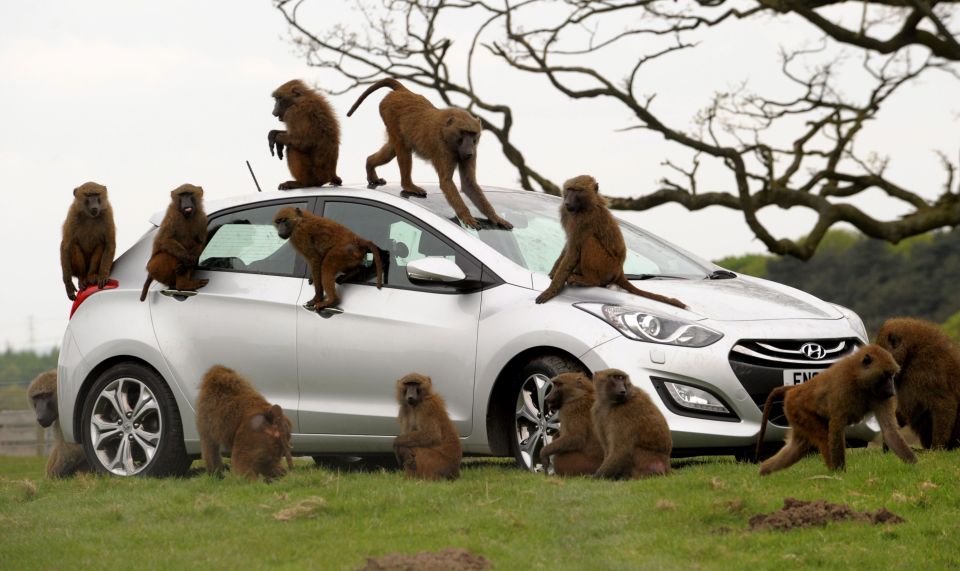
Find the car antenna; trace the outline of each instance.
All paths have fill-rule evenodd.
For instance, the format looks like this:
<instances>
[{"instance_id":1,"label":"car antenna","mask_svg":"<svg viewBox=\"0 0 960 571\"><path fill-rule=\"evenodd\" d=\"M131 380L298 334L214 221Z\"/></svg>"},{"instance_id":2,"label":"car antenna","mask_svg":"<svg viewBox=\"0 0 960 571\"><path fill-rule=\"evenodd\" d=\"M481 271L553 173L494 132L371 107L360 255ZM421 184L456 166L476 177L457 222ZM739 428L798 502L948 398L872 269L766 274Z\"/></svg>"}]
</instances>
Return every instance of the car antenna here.
<instances>
[{"instance_id":1,"label":"car antenna","mask_svg":"<svg viewBox=\"0 0 960 571\"><path fill-rule=\"evenodd\" d=\"M257 188L258 192L262 192L262 190L253 171L249 161L247 161L249 160L245 161L249 171Z\"/></svg>"}]
</instances>

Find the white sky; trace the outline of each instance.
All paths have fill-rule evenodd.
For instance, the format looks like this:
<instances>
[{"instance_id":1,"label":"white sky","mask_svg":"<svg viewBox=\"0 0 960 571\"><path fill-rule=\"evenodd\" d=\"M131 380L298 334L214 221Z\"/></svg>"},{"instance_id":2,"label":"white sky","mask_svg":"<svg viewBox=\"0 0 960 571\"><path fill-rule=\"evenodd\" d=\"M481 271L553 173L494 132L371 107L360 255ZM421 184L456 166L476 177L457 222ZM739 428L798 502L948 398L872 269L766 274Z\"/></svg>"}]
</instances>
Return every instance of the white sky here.
<instances>
[{"instance_id":1,"label":"white sky","mask_svg":"<svg viewBox=\"0 0 960 571\"><path fill-rule=\"evenodd\" d=\"M255 192L243 160L250 160L264 189L289 179L285 164L268 155L266 131L282 127L271 114L271 90L294 76L317 84L329 78L306 66L287 41L286 23L268 1L70 1L0 3L0 169L4 182L4 204L0 211L0 242L5 259L0 300L0 346L47 348L59 344L70 307L61 282L58 252L61 226L76 186L91 179L108 186L118 229L117 254L129 247L147 227L149 215L165 208L171 189L186 182L202 185L209 199ZM499 97L515 107L515 140L533 165L558 182L583 172L595 175L608 195L634 195L649 192L664 173L657 165L667 156L684 156L656 135L637 131L617 133L630 119L615 103L565 101L541 81L506 82L493 67L480 69L480 77L499 84ZM930 75L915 89L891 101L881 127L873 128L871 143L895 158L891 171L900 183L937 194L944 178L933 149L957 156L960 86L943 76ZM697 57L679 61L652 78L650 91L662 91L656 109L685 128L692 111L706 103L711 92L745 79L763 80L780 42L811 35L808 28L776 26L766 22L744 33L726 33ZM741 215L716 208L690 214L677 205L625 216L682 247L709 258L765 250L746 228ZM339 172L348 183L364 179L364 158L382 144L383 132L373 99L349 120L344 115L357 93L331 99L341 118L343 134ZM517 186L515 172L502 157L494 138L488 135L481 146L479 181L486 185ZM779 236L796 237L806 232L813 220L810 214L767 212L762 217ZM345 2L326 0L312 28L320 30L351 18ZM873 196L868 204L870 213L892 216L899 208ZM413 177L428 181L434 176L428 164L417 162ZM394 162L380 173L390 181L399 178ZM713 186L729 190L728 179L718 178ZM671 88L660 89L660 79L674 81ZM435 94L423 93L438 104Z\"/></svg>"}]
</instances>

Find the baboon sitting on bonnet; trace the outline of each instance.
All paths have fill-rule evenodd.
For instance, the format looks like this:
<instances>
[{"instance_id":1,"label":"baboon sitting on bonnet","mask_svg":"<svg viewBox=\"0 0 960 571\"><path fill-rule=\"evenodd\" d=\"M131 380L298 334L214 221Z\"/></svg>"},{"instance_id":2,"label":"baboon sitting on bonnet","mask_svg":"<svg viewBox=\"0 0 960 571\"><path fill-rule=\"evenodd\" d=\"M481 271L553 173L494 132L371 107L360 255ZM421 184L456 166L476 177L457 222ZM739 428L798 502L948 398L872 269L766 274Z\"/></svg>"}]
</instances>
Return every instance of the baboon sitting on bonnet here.
<instances>
[{"instance_id":1,"label":"baboon sitting on bonnet","mask_svg":"<svg viewBox=\"0 0 960 571\"><path fill-rule=\"evenodd\" d=\"M112 209L108 199L106 187L94 182L87 182L73 190L74 200L69 210L63 226L60 250L62 277L68 298L72 300L76 298L77 289L73 283L73 276L77 277L80 291L93 284L102 289L108 280L114 259L115 249L115 227Z\"/></svg>"},{"instance_id":2,"label":"baboon sitting on bonnet","mask_svg":"<svg viewBox=\"0 0 960 571\"><path fill-rule=\"evenodd\" d=\"M760 476L792 466L814 447L819 450L829 469L842 470L845 466L845 427L860 421L870 412L874 414L880 426L884 442L906 463L915 463L917 459L898 431L895 418L896 404L894 378L900 369L893 357L879 345L867 345L843 358L801 385L778 387L771 392L764 406L758 443L758 454L763 441L772 401L783 397L785 414L791 429L787 443L776 455L760 464Z\"/></svg>"},{"instance_id":3,"label":"baboon sitting on bonnet","mask_svg":"<svg viewBox=\"0 0 960 571\"><path fill-rule=\"evenodd\" d=\"M296 79L284 83L273 92L275 103L273 115L286 124L287 130L271 130L268 134L268 143L272 156L276 148L276 154L281 160L286 146L288 168L295 180L280 183L278 190L286 190L321 185L329 183L338 187L343 182L336 172L340 140L340 128L332 107L323 95L307 86L303 81Z\"/></svg>"},{"instance_id":4,"label":"baboon sitting on bonnet","mask_svg":"<svg viewBox=\"0 0 960 571\"><path fill-rule=\"evenodd\" d=\"M348 228L332 220L307 212L295 207L283 207L274 216L274 224L280 238L290 240L297 251L306 259L309 264L315 289L315 296L310 303L317 311L336 305L340 299L336 289L336 279L338 274L345 273L347 278L360 271L367 252L372 253L376 272L376 285L378 289L382 287L382 268L381 251L373 242L359 237Z\"/></svg>"},{"instance_id":5,"label":"baboon sitting on bonnet","mask_svg":"<svg viewBox=\"0 0 960 571\"><path fill-rule=\"evenodd\" d=\"M30 384L27 391L28 401L35 413L38 424L44 428L52 427L54 438L54 444L49 456L45 470L47 477L53 478L70 476L77 472L91 472L90 467L87 461L82 445L65 442L58 418L57 376L56 369L39 374Z\"/></svg>"},{"instance_id":6,"label":"baboon sitting on bonnet","mask_svg":"<svg viewBox=\"0 0 960 571\"><path fill-rule=\"evenodd\" d=\"M669 473L672 439L666 419L646 393L633 385L625 372L613 368L595 372L594 379L597 395L592 410L593 423L604 453L603 462L595 473L596 477L619 479L641 478L654 475L663 475Z\"/></svg>"},{"instance_id":7,"label":"baboon sitting on bonnet","mask_svg":"<svg viewBox=\"0 0 960 571\"><path fill-rule=\"evenodd\" d=\"M292 426L279 405L268 403L250 382L231 369L216 364L207 371L201 382L197 403L196 419L201 445L201 452L208 474L222 474L221 447L230 451L233 472L250 480L262 475L268 480L285 474L280 458L285 457L288 469L294 469L290 442Z\"/></svg>"},{"instance_id":8,"label":"baboon sitting on bonnet","mask_svg":"<svg viewBox=\"0 0 960 571\"><path fill-rule=\"evenodd\" d=\"M550 286L536 298L536 304L544 303L558 295L565 285L592 286L604 287L614 284L633 294L686 309L686 304L678 300L638 289L630 283L624 273L623 267L626 259L626 247L619 225L607 208L605 199L599 195L599 185L591 176L582 175L564 182L563 201L560 209L562 225L566 234L566 244L549 274L552 280Z\"/></svg>"},{"instance_id":9,"label":"baboon sitting on bonnet","mask_svg":"<svg viewBox=\"0 0 960 571\"><path fill-rule=\"evenodd\" d=\"M591 413L596 394L592 380L583 373L564 373L552 379L552 388L544 403L551 409L559 411L560 434L540 450L540 460L546 469L549 457L553 457L554 473L558 475L593 475L603 462L603 451L594 429Z\"/></svg>"},{"instance_id":10,"label":"baboon sitting on bonnet","mask_svg":"<svg viewBox=\"0 0 960 571\"><path fill-rule=\"evenodd\" d=\"M369 94L383 87L389 87L392 91L381 101L379 109L386 128L388 141L375 153L366 159L367 178L370 189L387 183L376 174L376 167L386 164L396 157L400 171L402 188L405 193L423 197L427 191L411 182L412 153L432 163L438 175L442 192L460 220L469 227L479 229L480 225L468 210L453 180L454 170L459 170L462 191L492 223L508 230L514 226L498 215L483 193L476 179L476 154L482 127L480 120L465 110L453 108L437 109L423 96L412 92L395 79L387 78L376 82L361 94L347 114L349 118Z\"/></svg>"},{"instance_id":11,"label":"baboon sitting on bonnet","mask_svg":"<svg viewBox=\"0 0 960 571\"><path fill-rule=\"evenodd\" d=\"M454 425L447 412L444 400L433 391L431 378L415 373L410 373L396 382L396 397L400 407L398 420L401 426L401 434L394 439L393 447L398 461L408 477L433 480L458 478L462 451L461 444Z\"/></svg>"},{"instance_id":12,"label":"baboon sitting on bonnet","mask_svg":"<svg viewBox=\"0 0 960 571\"><path fill-rule=\"evenodd\" d=\"M207 226L207 218L202 205L203 188L185 183L171 192L171 202L161 223L153 243L152 255L147 264L147 276L139 301L145 301L151 283L155 280L178 290L187 291L199 289L208 283L208 279L193 279L192 275L198 263L198 259L206 244Z\"/></svg>"},{"instance_id":13,"label":"baboon sitting on bonnet","mask_svg":"<svg viewBox=\"0 0 960 571\"><path fill-rule=\"evenodd\" d=\"M900 366L900 372L895 379L897 398L897 415L901 424L907 424L918 436L924 448L945 448L951 450L960 447L960 350L937 324L913 318L895 318L886 321L880 328L876 342L889 351Z\"/></svg>"}]
</instances>

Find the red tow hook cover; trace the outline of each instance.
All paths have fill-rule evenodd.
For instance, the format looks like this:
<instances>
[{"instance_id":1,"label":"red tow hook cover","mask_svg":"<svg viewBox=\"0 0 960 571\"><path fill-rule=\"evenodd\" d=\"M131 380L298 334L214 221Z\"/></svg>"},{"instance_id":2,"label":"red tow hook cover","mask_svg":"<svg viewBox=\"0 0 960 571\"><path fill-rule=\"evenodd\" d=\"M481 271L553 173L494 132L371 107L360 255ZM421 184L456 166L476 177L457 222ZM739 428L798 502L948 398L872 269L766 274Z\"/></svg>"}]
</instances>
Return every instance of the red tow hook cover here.
<instances>
[{"instance_id":1,"label":"red tow hook cover","mask_svg":"<svg viewBox=\"0 0 960 571\"><path fill-rule=\"evenodd\" d=\"M72 306L70 313L70 319L72 317L82 302L94 294L102 290L94 284L89 286L77 294ZM105 285L103 290L117 288L119 285L119 281L110 278Z\"/></svg>"}]
</instances>

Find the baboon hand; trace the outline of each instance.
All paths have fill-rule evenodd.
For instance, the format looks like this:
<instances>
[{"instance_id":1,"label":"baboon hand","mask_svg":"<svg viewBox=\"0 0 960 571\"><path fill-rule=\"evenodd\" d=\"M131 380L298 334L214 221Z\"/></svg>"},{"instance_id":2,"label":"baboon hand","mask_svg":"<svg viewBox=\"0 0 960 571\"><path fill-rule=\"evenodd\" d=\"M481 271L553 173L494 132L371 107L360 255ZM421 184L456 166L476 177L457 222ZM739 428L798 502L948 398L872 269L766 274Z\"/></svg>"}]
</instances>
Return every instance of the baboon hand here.
<instances>
[{"instance_id":1,"label":"baboon hand","mask_svg":"<svg viewBox=\"0 0 960 571\"><path fill-rule=\"evenodd\" d=\"M64 282L65 287L67 296L71 300L76 300L76 289L71 278L71 280Z\"/></svg>"},{"instance_id":2,"label":"baboon hand","mask_svg":"<svg viewBox=\"0 0 960 571\"><path fill-rule=\"evenodd\" d=\"M461 220L465 225L473 229L479 230L481 227L480 223L471 215L467 215L466 217L462 217Z\"/></svg>"},{"instance_id":3,"label":"baboon hand","mask_svg":"<svg viewBox=\"0 0 960 571\"><path fill-rule=\"evenodd\" d=\"M285 131L277 130L271 130L268 134L268 144L272 156L276 155L279 159L283 159L283 151L284 147L283 143L277 141L277 135ZM274 149L277 149L275 154Z\"/></svg>"},{"instance_id":4,"label":"baboon hand","mask_svg":"<svg viewBox=\"0 0 960 571\"><path fill-rule=\"evenodd\" d=\"M109 276L98 276L97 281L97 288L102 290L105 286L109 278Z\"/></svg>"},{"instance_id":5,"label":"baboon hand","mask_svg":"<svg viewBox=\"0 0 960 571\"><path fill-rule=\"evenodd\" d=\"M496 217L496 218L492 220L496 225L504 229L509 230L513 229L513 225L508 221L500 217Z\"/></svg>"},{"instance_id":6,"label":"baboon hand","mask_svg":"<svg viewBox=\"0 0 960 571\"><path fill-rule=\"evenodd\" d=\"M536 304L542 304L557 296L556 295L559 293L551 288L548 288L536 298Z\"/></svg>"}]
</instances>

